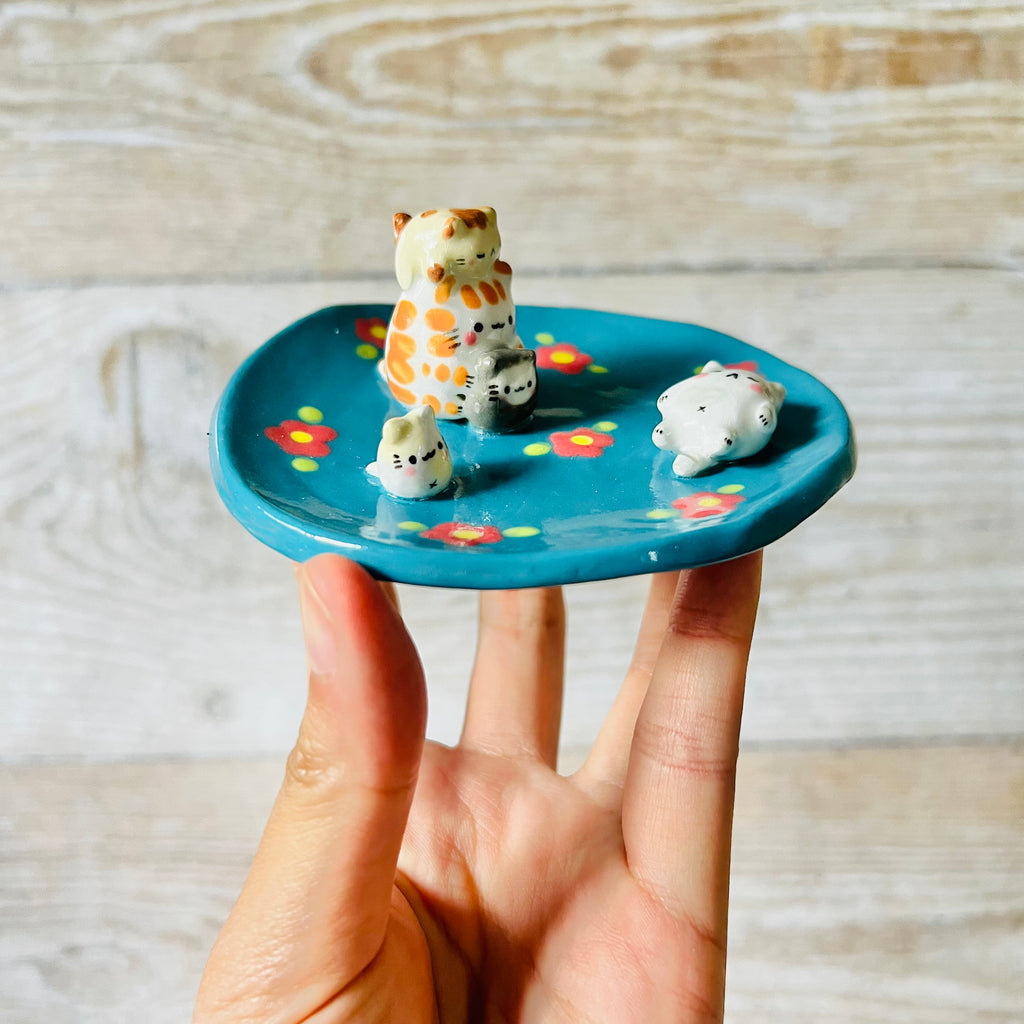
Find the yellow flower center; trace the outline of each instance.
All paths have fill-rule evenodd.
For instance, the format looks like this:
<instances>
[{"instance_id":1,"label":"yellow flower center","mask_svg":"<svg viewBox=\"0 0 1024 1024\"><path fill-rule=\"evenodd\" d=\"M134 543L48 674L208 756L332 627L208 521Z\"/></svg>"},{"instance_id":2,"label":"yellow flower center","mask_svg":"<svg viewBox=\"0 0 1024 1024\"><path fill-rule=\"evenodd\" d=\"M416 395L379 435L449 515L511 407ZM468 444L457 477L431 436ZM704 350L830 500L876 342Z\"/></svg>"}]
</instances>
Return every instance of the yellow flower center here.
<instances>
[{"instance_id":1,"label":"yellow flower center","mask_svg":"<svg viewBox=\"0 0 1024 1024\"><path fill-rule=\"evenodd\" d=\"M372 327L369 332L372 336L378 339L385 339L386 335L386 326L379 324Z\"/></svg>"},{"instance_id":2,"label":"yellow flower center","mask_svg":"<svg viewBox=\"0 0 1024 1024\"><path fill-rule=\"evenodd\" d=\"M570 364L574 361L575 357L572 353L563 350L554 352L551 357L551 361L558 364Z\"/></svg>"},{"instance_id":3,"label":"yellow flower center","mask_svg":"<svg viewBox=\"0 0 1024 1024\"><path fill-rule=\"evenodd\" d=\"M574 435L571 439L571 443L582 446L589 446L594 444L594 438L584 435Z\"/></svg>"},{"instance_id":4,"label":"yellow flower center","mask_svg":"<svg viewBox=\"0 0 1024 1024\"><path fill-rule=\"evenodd\" d=\"M302 444L311 442L313 438L311 434L305 431L295 430L290 433L289 436L292 441Z\"/></svg>"},{"instance_id":5,"label":"yellow flower center","mask_svg":"<svg viewBox=\"0 0 1024 1024\"><path fill-rule=\"evenodd\" d=\"M708 496L698 500L697 504L701 507L715 507L722 504L721 499L716 497Z\"/></svg>"},{"instance_id":6,"label":"yellow flower center","mask_svg":"<svg viewBox=\"0 0 1024 1024\"><path fill-rule=\"evenodd\" d=\"M474 540L483 536L483 531L475 528L461 528L453 531L451 535L453 538L461 540Z\"/></svg>"}]
</instances>

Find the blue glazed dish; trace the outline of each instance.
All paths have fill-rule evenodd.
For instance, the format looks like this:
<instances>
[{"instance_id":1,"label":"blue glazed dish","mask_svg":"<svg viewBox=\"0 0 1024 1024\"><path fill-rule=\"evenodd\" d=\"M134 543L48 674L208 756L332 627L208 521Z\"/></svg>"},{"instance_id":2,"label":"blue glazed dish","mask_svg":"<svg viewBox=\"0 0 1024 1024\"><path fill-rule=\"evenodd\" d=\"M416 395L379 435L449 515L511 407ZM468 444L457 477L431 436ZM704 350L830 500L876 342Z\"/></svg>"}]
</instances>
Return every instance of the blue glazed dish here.
<instances>
[{"instance_id":1,"label":"blue glazed dish","mask_svg":"<svg viewBox=\"0 0 1024 1024\"><path fill-rule=\"evenodd\" d=\"M440 423L454 463L454 482L442 496L417 501L388 497L365 467L374 460L383 420L405 412L391 397L377 369L390 306L352 305L323 309L286 328L249 357L230 380L213 415L210 460L217 489L230 512L258 539L297 562L330 550L358 561L379 577L417 585L482 589L555 585L690 567L726 560L770 544L815 512L851 478L856 463L851 421L836 396L812 376L735 338L695 325L578 309L519 306L517 332L538 354L539 402L535 417L518 433L488 436L463 423ZM762 453L687 480L671 473L672 453L658 450L651 441L659 393L713 359L723 364L748 366L787 387L776 433Z\"/></svg>"}]
</instances>

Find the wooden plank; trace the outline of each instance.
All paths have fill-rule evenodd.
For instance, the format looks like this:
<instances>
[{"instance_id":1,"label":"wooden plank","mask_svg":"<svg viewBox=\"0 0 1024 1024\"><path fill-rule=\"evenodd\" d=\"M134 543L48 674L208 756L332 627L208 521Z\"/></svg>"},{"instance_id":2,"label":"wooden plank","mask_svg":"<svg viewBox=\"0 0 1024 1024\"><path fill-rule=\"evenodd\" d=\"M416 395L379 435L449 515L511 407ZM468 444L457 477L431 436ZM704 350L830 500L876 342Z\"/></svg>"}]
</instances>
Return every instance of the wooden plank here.
<instances>
[{"instance_id":1,"label":"wooden plank","mask_svg":"<svg viewBox=\"0 0 1024 1024\"><path fill-rule=\"evenodd\" d=\"M734 842L728 1010L729 1021L857 1022L1009 1024L1020 1019L1020 965L1024 960L1024 747L1008 746L747 753L741 759ZM29 766L0 770L3 835L0 856L0 1015L5 1021L89 1024L123 1019L161 1024L186 1020L206 954L240 887L279 780L282 764L275 759L96 766Z\"/></svg>"},{"instance_id":2,"label":"wooden plank","mask_svg":"<svg viewBox=\"0 0 1024 1024\"><path fill-rule=\"evenodd\" d=\"M935 0L869 3L735 0L728 4L575 0L409 6L373 0L198 4L40 2L5 5L0 26L3 150L0 154L0 279L8 284L184 279L311 278L389 269L392 211L483 201L498 207L510 242L506 255L519 270L570 267L595 269L919 265L1017 266L1024 251L1024 197L1019 184L1024 141L1024 8L1013 0L995 0L952 8Z\"/></svg>"},{"instance_id":3,"label":"wooden plank","mask_svg":"<svg viewBox=\"0 0 1024 1024\"><path fill-rule=\"evenodd\" d=\"M251 754L287 750L301 713L303 664L291 573L283 559L256 543L226 514L213 489L206 461L207 417L227 377L248 351L290 320L330 302L394 298L392 287L352 281L313 285L105 288L0 294L0 387L8 398L0 413L0 561L0 758ZM519 301L601 306L697 320L749 339L825 378L845 400L859 432L861 461L855 481L824 510L769 550L764 602L752 661L745 740L753 744L967 736L1024 733L1024 637L1018 627L1024 587L1024 408L1024 370L1017 331L1024 286L1015 275L986 272L830 273L521 278ZM589 743L619 685L639 619L646 584L640 578L571 588L565 743ZM404 606L426 663L431 687L431 735L450 742L458 735L474 635L472 594L404 588Z\"/></svg>"}]
</instances>

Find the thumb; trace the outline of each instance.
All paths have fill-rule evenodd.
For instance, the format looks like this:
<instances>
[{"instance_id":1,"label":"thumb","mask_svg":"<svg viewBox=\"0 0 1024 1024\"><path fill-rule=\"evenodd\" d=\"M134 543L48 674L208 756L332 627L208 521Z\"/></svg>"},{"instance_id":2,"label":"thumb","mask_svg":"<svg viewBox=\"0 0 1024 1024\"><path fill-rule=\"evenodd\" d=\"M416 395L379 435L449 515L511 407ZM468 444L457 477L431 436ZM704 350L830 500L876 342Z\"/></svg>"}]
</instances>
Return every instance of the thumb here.
<instances>
[{"instance_id":1,"label":"thumb","mask_svg":"<svg viewBox=\"0 0 1024 1024\"><path fill-rule=\"evenodd\" d=\"M210 958L200 992L199 1008L212 1007L206 1018L198 1010L196 1019L303 1019L356 977L376 955L384 942L399 851L415 786L426 724L426 695L422 669L413 644L394 605L382 589L363 569L337 555L320 555L297 570L309 674L308 702L295 747L288 759L285 778L246 883Z\"/></svg>"}]
</instances>

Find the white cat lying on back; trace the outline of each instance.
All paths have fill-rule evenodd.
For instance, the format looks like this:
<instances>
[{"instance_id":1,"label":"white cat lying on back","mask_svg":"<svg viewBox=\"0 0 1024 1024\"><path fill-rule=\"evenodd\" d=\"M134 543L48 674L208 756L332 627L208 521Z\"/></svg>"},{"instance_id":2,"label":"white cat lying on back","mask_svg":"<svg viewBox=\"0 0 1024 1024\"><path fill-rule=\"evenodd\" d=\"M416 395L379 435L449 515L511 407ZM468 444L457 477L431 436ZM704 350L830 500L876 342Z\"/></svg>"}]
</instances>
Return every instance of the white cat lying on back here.
<instances>
[{"instance_id":1,"label":"white cat lying on back","mask_svg":"<svg viewBox=\"0 0 1024 1024\"><path fill-rule=\"evenodd\" d=\"M741 459L755 454L764 448L776 429L778 412L787 394L783 386L749 370L726 368L714 361L708 361L700 374L675 384L664 392L656 402L663 419L654 430L652 438L657 447L677 453L672 469L679 476L692 477L722 461Z\"/></svg>"}]
</instances>

